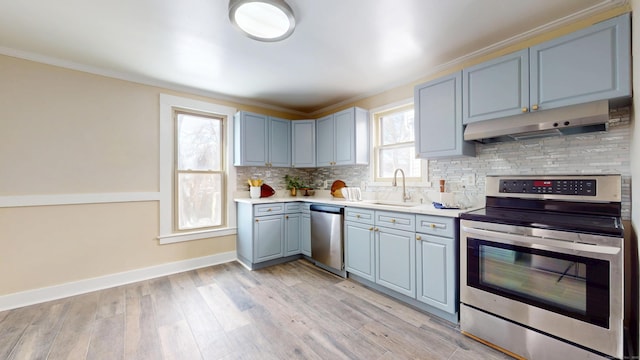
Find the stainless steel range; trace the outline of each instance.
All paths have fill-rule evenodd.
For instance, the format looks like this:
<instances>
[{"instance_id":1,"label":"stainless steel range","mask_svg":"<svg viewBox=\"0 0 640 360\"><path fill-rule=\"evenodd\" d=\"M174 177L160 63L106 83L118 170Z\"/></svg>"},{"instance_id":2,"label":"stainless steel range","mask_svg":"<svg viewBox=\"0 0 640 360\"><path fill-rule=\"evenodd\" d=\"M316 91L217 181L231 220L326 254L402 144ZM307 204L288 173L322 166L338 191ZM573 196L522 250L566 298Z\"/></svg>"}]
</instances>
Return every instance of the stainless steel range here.
<instances>
[{"instance_id":1,"label":"stainless steel range","mask_svg":"<svg viewBox=\"0 0 640 360\"><path fill-rule=\"evenodd\" d=\"M486 178L486 208L461 215L460 278L460 327L463 332L520 356L532 359L575 359L623 357L623 258L623 229L621 221L621 177L617 175L571 176L491 176Z\"/></svg>"}]
</instances>

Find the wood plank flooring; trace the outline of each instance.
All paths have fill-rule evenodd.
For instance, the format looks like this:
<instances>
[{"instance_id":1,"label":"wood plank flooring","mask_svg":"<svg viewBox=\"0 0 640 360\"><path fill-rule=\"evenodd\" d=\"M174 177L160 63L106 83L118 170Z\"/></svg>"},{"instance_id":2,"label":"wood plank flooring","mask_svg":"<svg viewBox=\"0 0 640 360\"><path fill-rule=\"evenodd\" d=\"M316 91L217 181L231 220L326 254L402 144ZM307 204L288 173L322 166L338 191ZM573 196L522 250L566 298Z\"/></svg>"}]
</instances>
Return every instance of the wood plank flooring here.
<instances>
[{"instance_id":1,"label":"wood plank flooring","mask_svg":"<svg viewBox=\"0 0 640 360\"><path fill-rule=\"evenodd\" d=\"M454 360L487 359L510 359L503 354L461 335L455 325L423 313L350 280L340 278L321 270L304 260L292 262L256 271L249 271L235 262L205 268L8 311L0 312L0 359L259 359L445 359Z\"/></svg>"}]
</instances>

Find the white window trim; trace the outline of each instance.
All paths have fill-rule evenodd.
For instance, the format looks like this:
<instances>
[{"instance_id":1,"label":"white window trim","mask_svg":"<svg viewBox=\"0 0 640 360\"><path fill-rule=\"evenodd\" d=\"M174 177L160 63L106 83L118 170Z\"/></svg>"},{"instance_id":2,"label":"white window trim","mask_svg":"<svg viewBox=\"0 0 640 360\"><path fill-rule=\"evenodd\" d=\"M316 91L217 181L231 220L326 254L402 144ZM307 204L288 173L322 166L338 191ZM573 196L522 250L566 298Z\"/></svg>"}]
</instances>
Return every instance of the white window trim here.
<instances>
[{"instance_id":1,"label":"white window trim","mask_svg":"<svg viewBox=\"0 0 640 360\"><path fill-rule=\"evenodd\" d=\"M224 236L237 234L237 226L235 206L233 195L236 190L236 172L233 163L233 117L237 110L235 108L197 100L164 94L160 94L160 162L159 166L160 174L159 184L160 188L160 234L158 238L161 244L165 244ZM226 117L224 125L226 133L225 166L227 190L226 196L227 202L226 215L227 227L210 230L198 230L187 232L174 233L173 224L173 175L174 137L173 108L189 109L197 111L213 113Z\"/></svg>"},{"instance_id":2,"label":"white window trim","mask_svg":"<svg viewBox=\"0 0 640 360\"><path fill-rule=\"evenodd\" d=\"M377 126L375 116L376 113L385 112L391 109L414 104L414 99L411 98L401 100L375 108L369 110L370 118L371 139L370 144L370 151L372 162L371 166L369 166L370 170L370 178L372 181L368 183L368 185L378 187L384 187L382 186L392 187L391 182L383 181L376 182L372 180L377 178L375 173L377 165L375 162L376 158L374 153L375 149L375 141L374 137L376 132L375 130ZM423 187L427 188L431 185L428 181L428 161L424 159L421 159L421 181L419 182L412 181L406 183L407 186L416 187Z\"/></svg>"}]
</instances>

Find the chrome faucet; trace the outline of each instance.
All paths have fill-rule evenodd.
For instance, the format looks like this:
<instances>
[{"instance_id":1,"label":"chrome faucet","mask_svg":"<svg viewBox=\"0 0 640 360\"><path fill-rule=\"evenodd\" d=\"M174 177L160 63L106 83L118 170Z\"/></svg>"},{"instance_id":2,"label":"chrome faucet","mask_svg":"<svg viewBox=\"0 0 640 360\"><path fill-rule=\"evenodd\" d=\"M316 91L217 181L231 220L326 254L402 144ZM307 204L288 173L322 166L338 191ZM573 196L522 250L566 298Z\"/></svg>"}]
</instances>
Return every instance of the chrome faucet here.
<instances>
[{"instance_id":1,"label":"chrome faucet","mask_svg":"<svg viewBox=\"0 0 640 360\"><path fill-rule=\"evenodd\" d=\"M392 184L393 187L397 186L397 173L400 172L402 176L402 198L403 202L404 202L411 199L411 196L406 193L405 178L405 174L403 170L399 168L395 170L394 174L394 178Z\"/></svg>"}]
</instances>

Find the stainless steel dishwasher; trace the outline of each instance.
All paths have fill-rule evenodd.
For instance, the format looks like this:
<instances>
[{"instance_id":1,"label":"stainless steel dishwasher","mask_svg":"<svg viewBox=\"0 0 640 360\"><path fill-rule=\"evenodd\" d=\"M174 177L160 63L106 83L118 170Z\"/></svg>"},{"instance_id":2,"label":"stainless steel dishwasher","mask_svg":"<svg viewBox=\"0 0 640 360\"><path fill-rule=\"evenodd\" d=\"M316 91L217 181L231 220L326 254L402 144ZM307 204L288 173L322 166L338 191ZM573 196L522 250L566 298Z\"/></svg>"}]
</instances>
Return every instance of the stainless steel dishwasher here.
<instances>
[{"instance_id":1,"label":"stainless steel dishwasher","mask_svg":"<svg viewBox=\"0 0 640 360\"><path fill-rule=\"evenodd\" d=\"M311 257L315 261L316 265L342 277L346 277L346 272L344 269L344 251L343 228L344 207L340 206L323 204L313 204L310 206L311 228Z\"/></svg>"}]
</instances>

